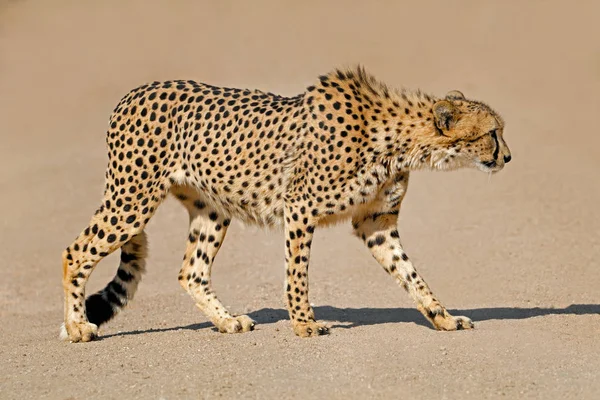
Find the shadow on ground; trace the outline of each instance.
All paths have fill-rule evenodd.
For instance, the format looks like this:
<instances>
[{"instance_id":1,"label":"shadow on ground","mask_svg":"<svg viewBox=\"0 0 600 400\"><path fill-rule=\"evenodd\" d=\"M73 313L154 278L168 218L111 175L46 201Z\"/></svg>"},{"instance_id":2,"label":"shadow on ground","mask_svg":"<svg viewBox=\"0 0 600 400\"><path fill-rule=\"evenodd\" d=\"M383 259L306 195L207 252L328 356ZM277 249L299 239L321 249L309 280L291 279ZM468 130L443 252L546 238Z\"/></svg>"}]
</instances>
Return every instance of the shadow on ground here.
<instances>
[{"instance_id":1,"label":"shadow on ground","mask_svg":"<svg viewBox=\"0 0 600 400\"><path fill-rule=\"evenodd\" d=\"M315 313L319 320L338 322L338 324L332 324L331 328L350 328L358 326L392 323L414 323L422 326L431 327L417 309L397 308L340 308L329 306L315 307ZM451 314L467 316L475 322L491 320L516 320L553 315L585 315L600 314L600 305L594 304L576 304L563 308L528 308L506 307L472 309L460 310L449 310ZM288 319L288 312L283 309L264 308L247 314L259 324L266 324ZM124 332L103 336L102 339L118 336L134 335L149 333L174 331L182 329L191 330L197 330L215 327L209 322L204 322L185 326Z\"/></svg>"}]
</instances>

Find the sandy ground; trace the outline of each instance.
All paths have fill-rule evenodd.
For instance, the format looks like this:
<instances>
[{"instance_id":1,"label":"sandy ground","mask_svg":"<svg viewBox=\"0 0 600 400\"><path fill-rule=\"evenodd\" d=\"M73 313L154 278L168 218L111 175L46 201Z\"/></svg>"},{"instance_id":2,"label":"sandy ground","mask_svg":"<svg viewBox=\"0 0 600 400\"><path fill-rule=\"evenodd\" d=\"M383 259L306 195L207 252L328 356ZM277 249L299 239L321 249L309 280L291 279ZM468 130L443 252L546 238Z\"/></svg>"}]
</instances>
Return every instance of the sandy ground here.
<instances>
[{"instance_id":1,"label":"sandy ground","mask_svg":"<svg viewBox=\"0 0 600 400\"><path fill-rule=\"evenodd\" d=\"M0 1L0 323L0 399L166 398L464 398L599 398L600 394L600 138L598 114L600 107L599 2L432 2L422 6L413 2L221 2L37 1ZM399 227L406 249L437 295L450 308L476 320L476 331L448 333L436 332L428 326L409 300L350 233L349 223L317 233L311 267L311 293L318 317L331 322L331 336L304 340L294 337L283 307L282 234L234 224L217 261L213 278L220 297L234 312L249 312L260 324L255 332L239 335L217 334L176 281L186 234L187 215L173 199L163 205L149 226L151 253L148 272L131 307L101 330L101 340L87 344L60 343L57 336L62 317L61 252L86 225L100 198L106 161L104 134L109 113L122 95L138 84L154 79L187 78L228 86L255 87L288 95L299 93L321 73L360 61L389 85L419 88L440 95L453 88L494 105L507 121L505 136L515 160L492 179L476 171L414 174ZM117 269L115 255L99 265L89 285L89 292L102 288Z\"/></svg>"}]
</instances>

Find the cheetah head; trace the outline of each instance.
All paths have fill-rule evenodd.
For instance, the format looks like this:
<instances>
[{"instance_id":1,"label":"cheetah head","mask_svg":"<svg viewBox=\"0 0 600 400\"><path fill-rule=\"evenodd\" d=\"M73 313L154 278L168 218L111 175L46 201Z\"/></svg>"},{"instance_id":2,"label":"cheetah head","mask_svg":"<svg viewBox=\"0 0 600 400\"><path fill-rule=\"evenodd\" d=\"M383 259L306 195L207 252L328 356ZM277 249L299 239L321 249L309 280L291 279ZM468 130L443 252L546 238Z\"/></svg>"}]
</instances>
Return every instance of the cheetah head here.
<instances>
[{"instance_id":1,"label":"cheetah head","mask_svg":"<svg viewBox=\"0 0 600 400\"><path fill-rule=\"evenodd\" d=\"M432 108L436 133L436 147L441 150L437 159L436 166L443 169L466 167L474 167L485 172L499 172L511 159L511 153L503 137L504 122L500 116L484 103L466 99L460 91L450 91L445 98L434 103Z\"/></svg>"}]
</instances>

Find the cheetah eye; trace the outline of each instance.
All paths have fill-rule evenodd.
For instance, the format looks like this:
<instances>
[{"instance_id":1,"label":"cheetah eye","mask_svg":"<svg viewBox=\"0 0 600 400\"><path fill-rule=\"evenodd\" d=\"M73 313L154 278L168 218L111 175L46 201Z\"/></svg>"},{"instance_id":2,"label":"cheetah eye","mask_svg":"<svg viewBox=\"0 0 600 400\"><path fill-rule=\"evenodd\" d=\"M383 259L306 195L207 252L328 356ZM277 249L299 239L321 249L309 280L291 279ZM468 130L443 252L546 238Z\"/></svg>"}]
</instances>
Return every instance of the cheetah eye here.
<instances>
[{"instance_id":1,"label":"cheetah eye","mask_svg":"<svg viewBox=\"0 0 600 400\"><path fill-rule=\"evenodd\" d=\"M471 139L465 140L468 142L474 142L479 140L489 135L490 136L495 137L497 134L497 129L492 129L492 130L482 135L476 136Z\"/></svg>"}]
</instances>

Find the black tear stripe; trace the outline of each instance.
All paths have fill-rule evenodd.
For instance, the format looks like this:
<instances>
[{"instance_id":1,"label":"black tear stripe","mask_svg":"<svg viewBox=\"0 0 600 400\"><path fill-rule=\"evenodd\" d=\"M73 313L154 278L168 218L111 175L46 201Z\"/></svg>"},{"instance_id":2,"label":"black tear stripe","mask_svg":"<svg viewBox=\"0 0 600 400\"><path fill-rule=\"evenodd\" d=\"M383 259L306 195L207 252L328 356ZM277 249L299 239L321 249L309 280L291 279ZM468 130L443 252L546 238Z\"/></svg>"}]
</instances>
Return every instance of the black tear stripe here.
<instances>
[{"instance_id":1,"label":"black tear stripe","mask_svg":"<svg viewBox=\"0 0 600 400\"><path fill-rule=\"evenodd\" d=\"M493 140L494 138L495 145L495 149L493 155L493 159L496 160L499 154L500 147L496 132L493 132L492 135Z\"/></svg>"}]
</instances>

